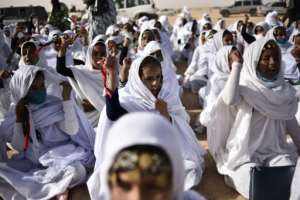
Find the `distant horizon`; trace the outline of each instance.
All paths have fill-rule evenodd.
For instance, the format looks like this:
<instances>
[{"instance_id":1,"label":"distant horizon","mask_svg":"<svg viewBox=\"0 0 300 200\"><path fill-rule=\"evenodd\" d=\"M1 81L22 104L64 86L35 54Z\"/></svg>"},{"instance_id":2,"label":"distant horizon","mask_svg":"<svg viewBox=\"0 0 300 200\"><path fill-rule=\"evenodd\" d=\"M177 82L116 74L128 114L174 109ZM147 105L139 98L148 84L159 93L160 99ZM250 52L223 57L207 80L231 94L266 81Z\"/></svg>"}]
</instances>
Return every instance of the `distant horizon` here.
<instances>
[{"instance_id":1,"label":"distant horizon","mask_svg":"<svg viewBox=\"0 0 300 200\"><path fill-rule=\"evenodd\" d=\"M158 8L163 9L168 8L173 9L177 9L181 8L185 5L191 8L195 8L208 7L213 7L224 6L228 5L233 4L234 0L214 0L210 1L202 0L177 0L175 5L173 0L154 0L155 3ZM0 0L0 7L21 6L27 6L31 5L33 6L37 6L39 5L45 7L45 9L49 12L50 12L52 7L50 2L52 1L50 0L42 0L44 1L38 0L13 0L14 5L11 4L12 0ZM69 10L73 4L77 9L81 10L86 9L86 7L82 0L59 0L64 3L68 6ZM264 3L272 1L273 0L262 0ZM170 7L171 4L174 7Z\"/></svg>"}]
</instances>

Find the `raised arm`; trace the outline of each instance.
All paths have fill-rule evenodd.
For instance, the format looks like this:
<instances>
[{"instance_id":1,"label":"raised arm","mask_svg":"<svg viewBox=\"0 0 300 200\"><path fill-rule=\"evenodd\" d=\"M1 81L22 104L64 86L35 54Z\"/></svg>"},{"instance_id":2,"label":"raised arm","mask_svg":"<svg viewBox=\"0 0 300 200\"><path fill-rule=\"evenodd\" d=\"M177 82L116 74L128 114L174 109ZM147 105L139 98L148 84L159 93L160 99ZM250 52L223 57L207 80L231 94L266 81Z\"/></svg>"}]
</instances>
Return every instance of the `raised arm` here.
<instances>
[{"instance_id":1,"label":"raised arm","mask_svg":"<svg viewBox=\"0 0 300 200\"><path fill-rule=\"evenodd\" d=\"M74 79L74 75L71 69L67 68L66 65L66 54L67 48L69 44L69 41L64 39L65 38L61 38L61 46L58 52L57 60L56 69L58 73L64 76L69 77Z\"/></svg>"}]
</instances>

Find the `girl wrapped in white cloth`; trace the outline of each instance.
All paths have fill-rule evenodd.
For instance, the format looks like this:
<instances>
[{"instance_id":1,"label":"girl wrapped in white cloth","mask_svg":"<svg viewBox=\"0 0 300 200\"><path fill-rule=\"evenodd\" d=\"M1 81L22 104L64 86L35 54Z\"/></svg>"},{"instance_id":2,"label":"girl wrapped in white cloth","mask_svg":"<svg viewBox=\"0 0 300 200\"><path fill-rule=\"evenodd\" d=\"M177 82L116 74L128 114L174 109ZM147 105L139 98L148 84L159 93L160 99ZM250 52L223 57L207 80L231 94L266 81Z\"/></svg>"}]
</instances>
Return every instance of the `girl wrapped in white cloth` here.
<instances>
[{"instance_id":1,"label":"girl wrapped in white cloth","mask_svg":"<svg viewBox=\"0 0 300 200\"><path fill-rule=\"evenodd\" d=\"M244 60L243 67L240 74L238 69L232 69L230 76L224 88L212 105L208 115L203 123L211 129L211 137L215 139L210 145L210 150L216 162L219 173L226 175L226 180L227 184L233 187L246 198L249 198L250 168L254 166L284 166L295 165L297 158L297 148L300 149L300 128L295 118L295 114L297 110L297 98L295 97L296 91L283 78L281 71L281 56L279 48L274 40L260 39L248 46L244 55ZM291 134L294 144L287 143L287 133Z\"/></svg>"},{"instance_id":2,"label":"girl wrapped in white cloth","mask_svg":"<svg viewBox=\"0 0 300 200\"><path fill-rule=\"evenodd\" d=\"M190 191L184 192L184 167L182 154L180 152L180 147L175 128L164 118L158 114L137 112L129 114L123 117L114 124L110 130L104 143L103 153L103 162L101 166L96 166L95 172L88 181L88 186L90 194L92 200L129 200L133 199L154 200L205 200L200 195L195 192Z\"/></svg>"},{"instance_id":3,"label":"girl wrapped in white cloth","mask_svg":"<svg viewBox=\"0 0 300 200\"><path fill-rule=\"evenodd\" d=\"M28 65L16 71L11 81L10 86L13 103L7 116L0 126L0 150L1 154L0 171L0 195L5 199L49 199L56 196L61 199L67 199L68 195L68 189L85 182L86 181L87 171L93 167L95 159L93 153L93 149L95 136L95 132L83 114L70 99L71 87L63 82L63 91L62 93L63 101L56 97L47 94L45 84L48 79L48 75L47 71L35 66ZM6 142L10 142L13 148L19 153L8 160L6 153Z\"/></svg>"},{"instance_id":4,"label":"girl wrapped in white cloth","mask_svg":"<svg viewBox=\"0 0 300 200\"><path fill-rule=\"evenodd\" d=\"M106 55L106 47L103 40L102 41L103 35L97 35L89 46L87 52L86 61L85 65L81 65L71 66L67 67L65 63L65 53L68 45L68 41L62 40L63 42L62 48L59 50L57 67L56 68L57 72L64 76L68 77L68 79L78 98L83 109L88 117L89 120L93 127L97 127L97 124L99 120L99 115L105 104L105 100L103 94L104 91L101 70L100 66L104 59Z\"/></svg>"},{"instance_id":5,"label":"girl wrapped in white cloth","mask_svg":"<svg viewBox=\"0 0 300 200\"><path fill-rule=\"evenodd\" d=\"M185 174L185 189L191 188L199 183L203 172L204 161L203 156L205 152L198 143L194 133L186 121L186 113L177 92L178 88L174 87L170 79L164 79L164 71L162 71L160 62L152 56L146 56L135 60L132 65L129 74L129 79L125 88L119 90L120 96L118 95L118 91L115 83L116 75L113 65L108 65L107 86L113 93L110 97L106 97L107 100L106 107L102 112L98 126L95 149L96 162L96 166L102 165L103 147L105 141L108 135L107 131L108 131L114 121L122 115L128 112L144 111L158 113L167 118L174 127L178 130L177 135L179 139L181 149L184 160ZM119 113L120 116L115 116L115 113Z\"/></svg>"}]
</instances>

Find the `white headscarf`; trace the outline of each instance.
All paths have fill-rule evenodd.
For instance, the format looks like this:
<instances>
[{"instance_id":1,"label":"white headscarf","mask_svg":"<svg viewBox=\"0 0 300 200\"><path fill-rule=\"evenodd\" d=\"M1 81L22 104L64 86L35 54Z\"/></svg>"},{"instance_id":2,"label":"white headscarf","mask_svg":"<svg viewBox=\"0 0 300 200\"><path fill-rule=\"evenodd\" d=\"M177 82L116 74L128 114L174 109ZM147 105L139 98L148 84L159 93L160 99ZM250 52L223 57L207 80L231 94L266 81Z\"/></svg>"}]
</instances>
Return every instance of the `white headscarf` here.
<instances>
[{"instance_id":1,"label":"white headscarf","mask_svg":"<svg viewBox=\"0 0 300 200\"><path fill-rule=\"evenodd\" d=\"M224 46L223 41L224 32L228 30L222 30L220 31L215 34L214 35L212 39L209 43L207 43L209 47L207 48L209 49L211 53L215 54L220 48Z\"/></svg>"},{"instance_id":2,"label":"white headscarf","mask_svg":"<svg viewBox=\"0 0 300 200\"><path fill-rule=\"evenodd\" d=\"M166 153L170 159L173 167L172 199L181 200L183 199L183 190L184 176L183 159L180 152L178 141L176 135L176 131L167 120L158 115L150 113L135 113L126 115L114 124L107 135L107 137L103 144L103 162L101 166L97 166L94 173L88 182L88 186L90 194L92 200L104 200L111 199L110 194L110 189L108 185L108 180L109 170L112 165L117 154L125 148L137 145L153 145L162 148ZM137 119L139 121L138 126L136 123Z\"/></svg>"},{"instance_id":3,"label":"white headscarf","mask_svg":"<svg viewBox=\"0 0 300 200\"><path fill-rule=\"evenodd\" d=\"M211 68L211 72L212 70L213 74L209 81L210 83L210 88L209 94L207 98L207 103L212 103L217 98L221 91L224 87L227 81L228 77L230 73L229 62L228 58L233 46L224 46L218 51L216 55L215 63Z\"/></svg>"},{"instance_id":4,"label":"white headscarf","mask_svg":"<svg viewBox=\"0 0 300 200\"><path fill-rule=\"evenodd\" d=\"M217 31L220 31L225 29L225 26L222 27L222 24L226 22L225 21L224 19L219 19L214 26L214 28L213 29Z\"/></svg>"},{"instance_id":5,"label":"white headscarf","mask_svg":"<svg viewBox=\"0 0 300 200\"><path fill-rule=\"evenodd\" d=\"M177 88L173 86L171 81L167 79L163 79L162 87L158 95L159 98L168 103L168 111L172 119L172 124L178 131L178 137L181 144L184 160L186 173L185 188L188 189L199 183L202 175L203 159L204 150L198 143L194 133L186 121L186 113L179 97ZM145 57L136 59L132 64L129 73L129 79L125 88L121 89L119 92L120 105L129 112L137 112L144 111L158 113L158 112L155 108L155 103L157 99L143 83L139 76L139 69L141 64ZM97 160L99 156L103 155L102 146L106 139L110 121L108 122L105 109L104 110L104 114L102 113L99 121L96 140L96 147L95 152Z\"/></svg>"},{"instance_id":6,"label":"white headscarf","mask_svg":"<svg viewBox=\"0 0 300 200\"><path fill-rule=\"evenodd\" d=\"M285 120L292 119L294 115L293 113L296 106L296 100L294 97L295 91L283 78L281 70L278 75L276 80L270 85L258 78L256 71L257 65L264 46L270 40L266 39L261 39L248 48L244 55L244 62L243 69L241 73L241 85L256 91L254 95L244 87L242 87L241 93L244 97L246 101L262 114L267 116L273 119L280 119Z\"/></svg>"},{"instance_id":7,"label":"white headscarf","mask_svg":"<svg viewBox=\"0 0 300 200\"><path fill-rule=\"evenodd\" d=\"M99 70L93 69L92 62L92 53L95 45L100 42L104 44L105 46L104 42L100 41L99 40L100 35L99 37L95 37L94 39L88 48L87 53L86 60L86 64L84 65L72 66L69 68L72 70L75 80L71 78L69 78L69 80L74 90L81 100L87 99L94 106L95 110L96 108L100 113L105 104L105 99L103 95L104 89L101 71Z\"/></svg>"},{"instance_id":8,"label":"white headscarf","mask_svg":"<svg viewBox=\"0 0 300 200\"><path fill-rule=\"evenodd\" d=\"M155 52L160 50L162 52L163 60L162 64L163 68L162 70L165 71L165 76L169 76L167 75L173 76L174 74L174 77L171 77L176 79L176 75L174 72L176 71L176 67L172 61L172 60L169 54L165 52L166 51L162 49L160 43L156 41L150 41L145 47L143 52L144 56L148 56Z\"/></svg>"},{"instance_id":9,"label":"white headscarf","mask_svg":"<svg viewBox=\"0 0 300 200\"><path fill-rule=\"evenodd\" d=\"M294 150L281 143L286 143L283 138L286 133L284 131L286 128L284 124L286 120L290 120L294 118L297 110L297 104L296 91L289 84L285 82L280 71L276 81L270 83L266 83L258 77L256 72L258 63L263 49L265 45L269 40L263 38L252 43L246 50L244 54L244 63L241 73L239 91L241 97L241 102L235 107L227 106L222 100L221 96L215 101L210 114L210 122L206 125L212 128L212 132L215 144L210 150L216 159L219 172L226 174L228 169L233 170L245 163L250 162L252 157L256 150L266 142L265 138L272 138L272 144L276 150L276 155L281 154L291 154ZM263 126L267 126L266 130L261 129L260 137L251 140L250 134L251 130L253 111L254 110L264 117L260 120L265 123ZM277 131L277 136L271 136L269 130ZM271 155L264 155L270 157Z\"/></svg>"},{"instance_id":10,"label":"white headscarf","mask_svg":"<svg viewBox=\"0 0 300 200\"><path fill-rule=\"evenodd\" d=\"M166 32L167 30L168 34L171 34L172 30L172 28L170 24L167 16L165 15L163 15L159 17L159 21L165 30Z\"/></svg>"},{"instance_id":11,"label":"white headscarf","mask_svg":"<svg viewBox=\"0 0 300 200\"><path fill-rule=\"evenodd\" d=\"M282 22L281 23L278 19L278 13L275 11L271 11L273 12L269 12L267 15L266 14L265 21L269 26L270 27L272 28L276 26L281 26L283 25Z\"/></svg>"}]
</instances>

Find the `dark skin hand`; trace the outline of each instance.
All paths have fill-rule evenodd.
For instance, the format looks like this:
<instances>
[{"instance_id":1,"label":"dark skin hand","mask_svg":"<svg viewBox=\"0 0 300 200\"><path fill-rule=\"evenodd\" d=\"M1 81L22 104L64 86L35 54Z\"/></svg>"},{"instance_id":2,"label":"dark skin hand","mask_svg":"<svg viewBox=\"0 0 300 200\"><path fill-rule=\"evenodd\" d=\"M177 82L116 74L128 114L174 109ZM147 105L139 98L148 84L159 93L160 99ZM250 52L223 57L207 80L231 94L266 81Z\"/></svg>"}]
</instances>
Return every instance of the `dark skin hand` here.
<instances>
[{"instance_id":1,"label":"dark skin hand","mask_svg":"<svg viewBox=\"0 0 300 200\"><path fill-rule=\"evenodd\" d=\"M156 102L155 103L155 109L160 112L160 114L166 118L170 121L171 121L171 118L168 112L168 107L167 109L168 104L163 100L159 98L158 98Z\"/></svg>"},{"instance_id":2,"label":"dark skin hand","mask_svg":"<svg viewBox=\"0 0 300 200\"><path fill-rule=\"evenodd\" d=\"M84 112L90 112L95 110L94 106L86 99L84 99L81 104L83 108Z\"/></svg>"},{"instance_id":3,"label":"dark skin hand","mask_svg":"<svg viewBox=\"0 0 300 200\"><path fill-rule=\"evenodd\" d=\"M125 82L129 79L128 78L130 67L132 62L130 58L126 57L123 61L123 64L120 69L120 73L119 77L121 82Z\"/></svg>"},{"instance_id":4,"label":"dark skin hand","mask_svg":"<svg viewBox=\"0 0 300 200\"><path fill-rule=\"evenodd\" d=\"M1 71L0 69L0 79L6 79L12 76L13 75L12 72L5 70Z\"/></svg>"},{"instance_id":5,"label":"dark skin hand","mask_svg":"<svg viewBox=\"0 0 300 200\"><path fill-rule=\"evenodd\" d=\"M107 88L111 91L115 91L117 88L117 75L116 62L116 58L113 56L109 55L105 60L105 62L104 66L106 66L106 74L107 80L106 84Z\"/></svg>"},{"instance_id":6,"label":"dark skin hand","mask_svg":"<svg viewBox=\"0 0 300 200\"><path fill-rule=\"evenodd\" d=\"M70 86L69 82L65 81L59 84L63 87L62 96L63 100L66 101L70 100L70 97L72 89L71 84Z\"/></svg>"}]
</instances>

